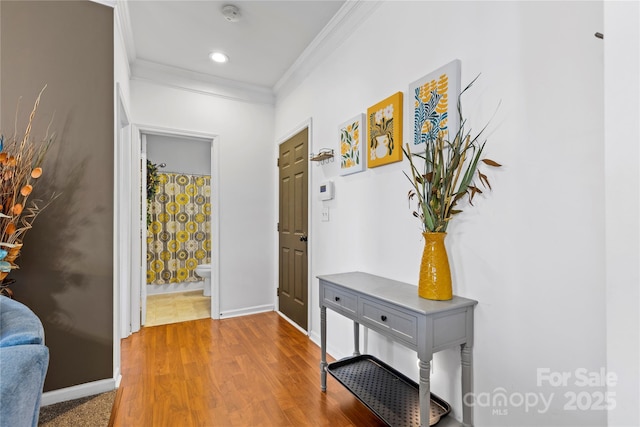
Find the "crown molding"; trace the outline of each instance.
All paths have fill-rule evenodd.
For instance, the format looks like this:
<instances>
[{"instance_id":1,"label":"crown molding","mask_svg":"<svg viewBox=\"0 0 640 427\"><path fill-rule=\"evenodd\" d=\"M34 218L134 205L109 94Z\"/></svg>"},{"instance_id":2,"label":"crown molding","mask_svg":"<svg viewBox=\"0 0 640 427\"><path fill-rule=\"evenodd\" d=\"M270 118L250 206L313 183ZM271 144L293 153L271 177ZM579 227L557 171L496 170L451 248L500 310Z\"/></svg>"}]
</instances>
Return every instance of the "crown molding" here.
<instances>
[{"instance_id":1,"label":"crown molding","mask_svg":"<svg viewBox=\"0 0 640 427\"><path fill-rule=\"evenodd\" d=\"M277 96L296 87L318 64L324 60L329 53L337 48L348 37L354 32L361 22L383 3L382 1L358 0L347 0L330 21L307 47L293 64L275 84L273 90Z\"/></svg>"},{"instance_id":2,"label":"crown molding","mask_svg":"<svg viewBox=\"0 0 640 427\"><path fill-rule=\"evenodd\" d=\"M273 105L275 101L273 91L269 88L239 82L179 68L141 59L136 59L132 66L132 80L151 81L165 86L197 93L229 99L240 101Z\"/></svg>"},{"instance_id":3,"label":"crown molding","mask_svg":"<svg viewBox=\"0 0 640 427\"><path fill-rule=\"evenodd\" d=\"M115 6L116 24L119 28L122 36L124 46L130 69L136 58L136 52L128 5L127 0L114 0Z\"/></svg>"}]
</instances>

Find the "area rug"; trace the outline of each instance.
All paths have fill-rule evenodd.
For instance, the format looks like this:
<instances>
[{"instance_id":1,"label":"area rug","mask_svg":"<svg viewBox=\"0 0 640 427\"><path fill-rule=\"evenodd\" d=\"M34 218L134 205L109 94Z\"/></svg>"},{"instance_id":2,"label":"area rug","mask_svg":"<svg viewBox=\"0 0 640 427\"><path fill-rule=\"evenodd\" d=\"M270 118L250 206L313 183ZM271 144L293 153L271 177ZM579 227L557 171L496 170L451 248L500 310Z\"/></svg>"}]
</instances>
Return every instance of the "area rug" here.
<instances>
[{"instance_id":1,"label":"area rug","mask_svg":"<svg viewBox=\"0 0 640 427\"><path fill-rule=\"evenodd\" d=\"M46 406L41 408L38 426L50 427L79 427L83 426L100 427L106 427L109 423L116 394L116 389L109 392Z\"/></svg>"}]
</instances>

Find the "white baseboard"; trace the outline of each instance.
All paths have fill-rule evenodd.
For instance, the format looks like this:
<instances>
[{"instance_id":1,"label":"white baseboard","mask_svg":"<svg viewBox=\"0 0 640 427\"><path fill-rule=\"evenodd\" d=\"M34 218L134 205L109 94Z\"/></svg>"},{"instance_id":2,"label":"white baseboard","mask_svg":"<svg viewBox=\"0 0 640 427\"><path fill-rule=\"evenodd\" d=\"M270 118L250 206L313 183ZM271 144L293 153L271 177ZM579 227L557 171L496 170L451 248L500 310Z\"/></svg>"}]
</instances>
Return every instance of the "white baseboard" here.
<instances>
[{"instance_id":1,"label":"white baseboard","mask_svg":"<svg viewBox=\"0 0 640 427\"><path fill-rule=\"evenodd\" d=\"M313 331L309 333L309 337L311 341L315 343L318 347L321 347L321 339L320 335L316 332L313 332Z\"/></svg>"},{"instance_id":2,"label":"white baseboard","mask_svg":"<svg viewBox=\"0 0 640 427\"><path fill-rule=\"evenodd\" d=\"M91 396L116 389L116 385L120 380L120 376L117 378L101 380L52 391L43 393L41 402L41 406L46 406L61 402L77 399L79 398Z\"/></svg>"},{"instance_id":3,"label":"white baseboard","mask_svg":"<svg viewBox=\"0 0 640 427\"><path fill-rule=\"evenodd\" d=\"M315 344L319 347L321 347L321 339L320 335L316 332L312 332L310 333L309 334L309 339ZM335 360L339 360L343 357L347 357L351 355L348 355L342 356L338 358L337 359L334 355L338 354L339 355L341 353L336 350L328 346L327 345L326 353L327 351L327 356L333 357Z\"/></svg>"},{"instance_id":4,"label":"white baseboard","mask_svg":"<svg viewBox=\"0 0 640 427\"><path fill-rule=\"evenodd\" d=\"M316 345L320 348L321 346L321 337L317 332L313 331L306 331L298 325L285 315L279 311L276 311L279 315L290 323L295 327L306 335L307 335L310 340ZM327 347L327 356L333 357L337 360L333 355L339 353L331 348Z\"/></svg>"},{"instance_id":5,"label":"white baseboard","mask_svg":"<svg viewBox=\"0 0 640 427\"><path fill-rule=\"evenodd\" d=\"M271 305L264 305L244 308L242 309L232 310L226 311L220 314L220 318L222 319L242 316L261 313L266 312L274 311L274 305L270 304Z\"/></svg>"}]
</instances>

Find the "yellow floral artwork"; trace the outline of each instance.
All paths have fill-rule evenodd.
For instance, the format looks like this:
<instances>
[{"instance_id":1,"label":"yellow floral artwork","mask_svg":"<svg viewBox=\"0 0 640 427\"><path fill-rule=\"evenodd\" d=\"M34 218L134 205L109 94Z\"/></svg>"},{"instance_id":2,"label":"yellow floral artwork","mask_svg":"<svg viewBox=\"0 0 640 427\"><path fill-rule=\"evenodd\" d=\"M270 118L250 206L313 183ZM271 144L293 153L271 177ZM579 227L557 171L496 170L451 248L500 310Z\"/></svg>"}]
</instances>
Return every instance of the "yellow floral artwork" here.
<instances>
[{"instance_id":1,"label":"yellow floral artwork","mask_svg":"<svg viewBox=\"0 0 640 427\"><path fill-rule=\"evenodd\" d=\"M341 155L340 170L341 175L345 175L363 171L366 166L366 155L362 155L367 151L364 150L362 141L365 140L365 133L364 124L365 122L364 113L357 116L340 125L340 151Z\"/></svg>"},{"instance_id":2,"label":"yellow floral artwork","mask_svg":"<svg viewBox=\"0 0 640 427\"><path fill-rule=\"evenodd\" d=\"M368 135L368 167L376 167L402 160L402 118L403 96L402 91L397 93L370 107L367 111Z\"/></svg>"}]
</instances>

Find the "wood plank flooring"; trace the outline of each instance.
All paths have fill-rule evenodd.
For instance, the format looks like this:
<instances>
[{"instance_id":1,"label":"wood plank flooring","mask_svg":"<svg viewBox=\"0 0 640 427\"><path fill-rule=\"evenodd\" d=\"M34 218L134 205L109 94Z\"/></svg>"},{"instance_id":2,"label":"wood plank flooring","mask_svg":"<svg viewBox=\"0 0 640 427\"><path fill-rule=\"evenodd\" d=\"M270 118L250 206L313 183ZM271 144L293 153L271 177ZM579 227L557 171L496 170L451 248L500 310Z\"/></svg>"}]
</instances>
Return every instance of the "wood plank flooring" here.
<instances>
[{"instance_id":1,"label":"wood plank flooring","mask_svg":"<svg viewBox=\"0 0 640 427\"><path fill-rule=\"evenodd\" d=\"M287 426L328 426L335 427L358 426L383 426L384 424L329 375L326 393L321 392L319 381L320 349L306 336L274 312L220 320L205 319L146 328L122 341L122 379L114 407L111 426L126 427Z\"/></svg>"},{"instance_id":2,"label":"wood plank flooring","mask_svg":"<svg viewBox=\"0 0 640 427\"><path fill-rule=\"evenodd\" d=\"M154 326L207 318L211 318L211 298L204 296L202 290L190 291L165 294L147 295L147 306L145 326Z\"/></svg>"}]
</instances>

